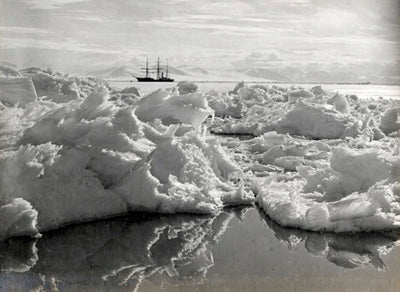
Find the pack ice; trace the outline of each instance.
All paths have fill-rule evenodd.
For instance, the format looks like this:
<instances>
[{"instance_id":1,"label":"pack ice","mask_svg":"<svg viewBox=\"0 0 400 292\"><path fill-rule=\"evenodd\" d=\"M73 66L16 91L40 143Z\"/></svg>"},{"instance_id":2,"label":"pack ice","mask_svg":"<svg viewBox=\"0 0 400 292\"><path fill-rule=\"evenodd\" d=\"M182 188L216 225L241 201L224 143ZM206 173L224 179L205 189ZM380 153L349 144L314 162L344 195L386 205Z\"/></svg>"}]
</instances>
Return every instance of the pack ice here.
<instances>
[{"instance_id":1,"label":"pack ice","mask_svg":"<svg viewBox=\"0 0 400 292\"><path fill-rule=\"evenodd\" d=\"M287 133L292 135L303 136L310 139L338 139L349 137L354 138L366 133L372 140L378 140L400 129L400 124L397 120L398 116L398 104L389 100L374 101L370 100L360 100L355 96L324 91L319 85L308 90L296 87L285 88L274 85L270 87L263 85L255 85L248 87L243 83L239 83L232 92L222 100L213 93L209 93L209 103L217 105L226 100L224 108L218 107L219 111L215 123L211 126L211 131L218 134L244 134L258 136L268 132L275 131L283 134ZM228 107L228 103L240 105L240 114L232 114L232 107Z\"/></svg>"},{"instance_id":2,"label":"pack ice","mask_svg":"<svg viewBox=\"0 0 400 292\"><path fill-rule=\"evenodd\" d=\"M0 239L21 235L31 235L67 224L107 217L134 211L169 213L179 212L202 213L217 213L223 206L235 204L247 204L253 202L253 196L243 188L243 183L238 179L242 169L222 150L217 138L205 135L201 127L202 122L215 112L209 107L205 94L192 92L182 93L176 88L157 91L129 105L123 102L112 101L109 91L103 84L96 84L80 81L65 80L58 74L31 69L25 72L32 80L40 83L41 88L49 88L46 98L33 96L31 101L24 104L16 102L1 105L1 135L7 146L0 148ZM64 82L62 86L52 86L58 82ZM3 76L4 83L12 78Z\"/></svg>"},{"instance_id":3,"label":"pack ice","mask_svg":"<svg viewBox=\"0 0 400 292\"><path fill-rule=\"evenodd\" d=\"M384 230L400 227L400 161L398 139L398 102L391 100L361 100L354 96L324 91L319 85L309 90L297 87L285 88L274 86L247 86L241 82L230 94L230 99L239 99L243 104L242 118L238 118L232 115L219 115L212 126L212 132L227 134L247 134L259 137L235 144L231 141L226 145L233 148L233 154L244 169L256 195L256 203L274 220L284 226L296 227L314 231L333 231L338 232Z\"/></svg>"},{"instance_id":4,"label":"pack ice","mask_svg":"<svg viewBox=\"0 0 400 292\"><path fill-rule=\"evenodd\" d=\"M378 150L353 150L346 147L334 147L328 164L301 165L296 167L298 174L293 176L274 175L257 185L257 195L256 201L267 214L281 225L295 227L315 231L333 231L337 232L358 231L387 230L400 227L400 185L398 181L399 173L399 157L392 156Z\"/></svg>"}]
</instances>

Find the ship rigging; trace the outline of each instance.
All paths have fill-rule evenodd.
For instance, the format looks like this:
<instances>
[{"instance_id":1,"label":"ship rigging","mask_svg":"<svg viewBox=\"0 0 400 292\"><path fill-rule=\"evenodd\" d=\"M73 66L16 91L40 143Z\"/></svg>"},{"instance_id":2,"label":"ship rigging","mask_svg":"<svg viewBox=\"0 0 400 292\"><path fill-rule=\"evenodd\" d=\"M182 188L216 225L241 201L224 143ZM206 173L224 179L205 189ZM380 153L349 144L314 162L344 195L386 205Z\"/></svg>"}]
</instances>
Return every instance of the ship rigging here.
<instances>
[{"instance_id":1,"label":"ship rigging","mask_svg":"<svg viewBox=\"0 0 400 292\"><path fill-rule=\"evenodd\" d=\"M160 59L159 56L157 60L157 64L156 68L150 68L149 67L148 62L148 58L146 58L146 66L145 68L141 68L145 73L145 77L140 77L132 76L135 77L138 81L139 82L172 82L175 80L173 79L168 77L168 59L166 65L165 76L161 67L160 66ZM150 77L150 71L153 71L155 69L156 71L156 78L154 78Z\"/></svg>"}]
</instances>

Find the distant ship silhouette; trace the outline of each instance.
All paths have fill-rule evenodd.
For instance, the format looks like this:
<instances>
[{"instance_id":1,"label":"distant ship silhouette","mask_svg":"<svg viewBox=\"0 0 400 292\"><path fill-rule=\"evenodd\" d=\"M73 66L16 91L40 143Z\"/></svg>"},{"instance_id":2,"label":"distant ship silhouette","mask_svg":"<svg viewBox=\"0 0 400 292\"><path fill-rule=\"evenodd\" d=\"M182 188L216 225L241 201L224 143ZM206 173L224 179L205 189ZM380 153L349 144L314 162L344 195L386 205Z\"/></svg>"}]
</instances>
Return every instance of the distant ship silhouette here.
<instances>
[{"instance_id":1,"label":"distant ship silhouette","mask_svg":"<svg viewBox=\"0 0 400 292\"><path fill-rule=\"evenodd\" d=\"M157 62L157 67L152 69L149 69L148 62L148 58L146 58L146 66L145 68L141 68L145 73L145 77L140 77L132 76L135 78L140 82L172 82L175 80L173 79L168 77L168 62L167 60L166 73L164 77L164 73L160 67L160 61L159 56ZM155 70L156 68L156 79L153 78L149 76L150 70Z\"/></svg>"}]
</instances>

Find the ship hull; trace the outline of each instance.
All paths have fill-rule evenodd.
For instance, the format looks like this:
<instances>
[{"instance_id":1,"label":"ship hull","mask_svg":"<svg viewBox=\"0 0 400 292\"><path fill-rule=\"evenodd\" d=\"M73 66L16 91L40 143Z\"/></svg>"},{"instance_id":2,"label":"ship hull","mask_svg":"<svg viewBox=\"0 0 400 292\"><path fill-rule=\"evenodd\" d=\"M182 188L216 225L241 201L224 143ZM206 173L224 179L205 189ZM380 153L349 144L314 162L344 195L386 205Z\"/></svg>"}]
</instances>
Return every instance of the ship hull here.
<instances>
[{"instance_id":1,"label":"ship hull","mask_svg":"<svg viewBox=\"0 0 400 292\"><path fill-rule=\"evenodd\" d=\"M142 77L136 77L137 81L140 82L172 82L175 80L170 78L157 79Z\"/></svg>"}]
</instances>

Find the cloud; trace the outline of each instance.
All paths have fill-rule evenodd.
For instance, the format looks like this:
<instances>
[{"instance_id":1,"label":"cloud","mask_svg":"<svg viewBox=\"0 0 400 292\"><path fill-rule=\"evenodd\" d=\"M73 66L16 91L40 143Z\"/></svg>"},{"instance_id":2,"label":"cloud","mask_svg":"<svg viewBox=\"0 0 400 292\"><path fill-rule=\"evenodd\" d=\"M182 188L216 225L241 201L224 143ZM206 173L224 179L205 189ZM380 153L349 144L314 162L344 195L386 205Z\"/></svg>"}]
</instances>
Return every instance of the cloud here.
<instances>
[{"instance_id":1,"label":"cloud","mask_svg":"<svg viewBox=\"0 0 400 292\"><path fill-rule=\"evenodd\" d=\"M182 20L162 19L155 19L151 20L139 21L138 24L154 27L165 27L183 29L188 29L205 30L237 33L264 33L269 32L267 28L259 26L249 26L229 24L218 23L205 21L199 21L199 19L194 21L190 18L180 19Z\"/></svg>"},{"instance_id":2,"label":"cloud","mask_svg":"<svg viewBox=\"0 0 400 292\"><path fill-rule=\"evenodd\" d=\"M31 5L33 8L38 9L44 9L44 10L60 8L61 7L68 4L72 4L84 2L89 1L93 1L91 0L24 0L27 4Z\"/></svg>"},{"instance_id":3,"label":"cloud","mask_svg":"<svg viewBox=\"0 0 400 292\"><path fill-rule=\"evenodd\" d=\"M49 32L49 31L44 29L32 27L27 27L9 26L0 26L0 32L6 33L19 34L23 33L26 34L48 34Z\"/></svg>"},{"instance_id":4,"label":"cloud","mask_svg":"<svg viewBox=\"0 0 400 292\"><path fill-rule=\"evenodd\" d=\"M242 56L237 59L233 61L233 65L237 68L240 69L247 68L245 69L254 68L264 68L277 67L281 67L285 64L282 58L278 52L264 52L254 51L249 54L245 56Z\"/></svg>"},{"instance_id":5,"label":"cloud","mask_svg":"<svg viewBox=\"0 0 400 292\"><path fill-rule=\"evenodd\" d=\"M347 64L375 60L391 61L400 57L400 21L398 16L399 0L337 0L333 1L311 0L172 0L129 1L117 0L0 0L2 7L0 14L0 45L9 49L18 48L18 53L25 54L30 50L48 49L54 51L62 51L75 52L74 56L100 55L123 59L128 55L139 54L174 56L178 60L195 60L197 56L201 56L203 66L230 66L238 59L253 66L272 66L279 63L290 64L294 67L308 62L325 63L343 62ZM65 64L56 58L61 58L62 54L54 53L48 63ZM68 61L80 63L80 58L76 57ZM25 60L24 56L19 57L15 54L8 55ZM259 56L250 52L258 52Z\"/></svg>"},{"instance_id":6,"label":"cloud","mask_svg":"<svg viewBox=\"0 0 400 292\"><path fill-rule=\"evenodd\" d=\"M91 44L81 43L78 41L70 39L66 39L61 42L57 41L43 39L25 38L12 38L6 37L1 39L4 41L0 45L0 49L26 48L39 48L56 50L63 51L71 51L88 53L99 54L111 54L118 55L125 54L127 50L119 49L109 49Z\"/></svg>"}]
</instances>

